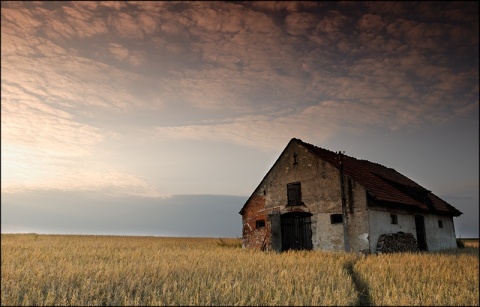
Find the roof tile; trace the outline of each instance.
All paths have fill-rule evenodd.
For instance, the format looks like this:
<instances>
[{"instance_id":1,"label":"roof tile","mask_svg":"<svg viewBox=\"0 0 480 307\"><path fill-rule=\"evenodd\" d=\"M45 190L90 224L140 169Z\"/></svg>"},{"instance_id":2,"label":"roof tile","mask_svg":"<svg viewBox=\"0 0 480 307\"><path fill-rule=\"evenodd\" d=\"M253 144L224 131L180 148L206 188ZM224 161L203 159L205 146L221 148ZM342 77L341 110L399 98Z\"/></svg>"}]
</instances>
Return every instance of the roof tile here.
<instances>
[{"instance_id":1,"label":"roof tile","mask_svg":"<svg viewBox=\"0 0 480 307\"><path fill-rule=\"evenodd\" d=\"M421 210L458 216L462 214L461 212L426 189L395 170L376 163L365 160L360 160L346 155L333 152L302 141L298 139L292 139L298 142L320 158L328 162L337 168L342 164L345 173L363 186L376 200L389 203L394 203Z\"/></svg>"}]
</instances>

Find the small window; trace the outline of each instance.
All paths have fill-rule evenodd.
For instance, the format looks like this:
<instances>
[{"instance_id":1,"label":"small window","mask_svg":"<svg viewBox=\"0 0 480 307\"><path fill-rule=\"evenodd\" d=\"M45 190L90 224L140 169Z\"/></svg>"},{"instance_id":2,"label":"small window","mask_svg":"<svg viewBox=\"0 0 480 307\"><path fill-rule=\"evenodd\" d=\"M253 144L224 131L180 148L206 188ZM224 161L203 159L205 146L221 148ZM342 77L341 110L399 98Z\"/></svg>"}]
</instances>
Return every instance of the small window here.
<instances>
[{"instance_id":1,"label":"small window","mask_svg":"<svg viewBox=\"0 0 480 307\"><path fill-rule=\"evenodd\" d=\"M389 215L391 216L391 224L398 224L398 220L397 215L393 214Z\"/></svg>"},{"instance_id":2,"label":"small window","mask_svg":"<svg viewBox=\"0 0 480 307\"><path fill-rule=\"evenodd\" d=\"M331 216L330 214L331 224L336 224L343 223L343 218L342 214L332 214Z\"/></svg>"},{"instance_id":3,"label":"small window","mask_svg":"<svg viewBox=\"0 0 480 307\"><path fill-rule=\"evenodd\" d=\"M301 204L301 185L298 181L297 183L291 183L287 184L287 193L288 205L293 206L300 206Z\"/></svg>"},{"instance_id":4,"label":"small window","mask_svg":"<svg viewBox=\"0 0 480 307\"><path fill-rule=\"evenodd\" d=\"M439 228L443 228L443 221L442 220L438 220L438 224Z\"/></svg>"},{"instance_id":5,"label":"small window","mask_svg":"<svg viewBox=\"0 0 480 307\"><path fill-rule=\"evenodd\" d=\"M257 220L256 223L256 228L261 228L265 227L265 220Z\"/></svg>"}]
</instances>

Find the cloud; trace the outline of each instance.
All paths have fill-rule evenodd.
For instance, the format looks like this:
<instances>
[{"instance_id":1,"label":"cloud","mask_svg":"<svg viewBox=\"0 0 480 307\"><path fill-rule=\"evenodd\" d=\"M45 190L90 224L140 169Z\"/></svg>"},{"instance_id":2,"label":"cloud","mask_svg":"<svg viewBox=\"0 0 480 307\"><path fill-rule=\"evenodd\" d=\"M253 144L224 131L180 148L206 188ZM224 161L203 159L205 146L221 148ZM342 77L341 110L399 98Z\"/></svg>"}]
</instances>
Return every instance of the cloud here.
<instances>
[{"instance_id":1,"label":"cloud","mask_svg":"<svg viewBox=\"0 0 480 307\"><path fill-rule=\"evenodd\" d=\"M33 34L42 24L42 22L33 18L33 14L28 10L23 8L7 8L2 6L1 10L2 22L2 34L4 30L10 34L22 33ZM4 29L4 27L7 28L9 29Z\"/></svg>"},{"instance_id":2,"label":"cloud","mask_svg":"<svg viewBox=\"0 0 480 307\"><path fill-rule=\"evenodd\" d=\"M120 60L123 60L127 58L129 54L129 50L126 48L118 44L112 43L110 43L108 49L112 54L114 57Z\"/></svg>"},{"instance_id":3,"label":"cloud","mask_svg":"<svg viewBox=\"0 0 480 307\"><path fill-rule=\"evenodd\" d=\"M287 16L285 20L287 33L294 35L306 35L315 28L316 24L317 24L318 18L316 15L307 13L292 13Z\"/></svg>"},{"instance_id":4,"label":"cloud","mask_svg":"<svg viewBox=\"0 0 480 307\"><path fill-rule=\"evenodd\" d=\"M112 16L109 21L110 23L121 37L132 39L143 39L144 35L141 27L137 21L132 16L128 14L123 12L119 12Z\"/></svg>"},{"instance_id":5,"label":"cloud","mask_svg":"<svg viewBox=\"0 0 480 307\"><path fill-rule=\"evenodd\" d=\"M337 32L341 30L345 23L348 19L347 17L336 11L329 11L327 15L320 20L317 25L316 30L320 32L328 33Z\"/></svg>"},{"instance_id":6,"label":"cloud","mask_svg":"<svg viewBox=\"0 0 480 307\"><path fill-rule=\"evenodd\" d=\"M157 101L185 102L196 108L229 110L243 115L259 108L265 112L285 109L291 102L298 104L300 109L324 100L358 99L363 102L367 99L400 95L414 100L407 103L418 104L426 88L417 86L408 77L413 74L424 81L427 70L429 75L439 71L449 74L446 63L430 63L410 48L437 48L448 27L437 24L428 25L411 20L381 16L398 10L386 4L372 6L377 10L359 15L355 24L360 33L355 37L348 36L348 16L330 8L314 13L304 12L312 3L265 3L243 5L228 3L197 3L171 4L130 3L131 9L138 7L138 15L119 10L124 3L107 3L97 4L108 10L105 18L100 20L94 4L63 5L61 10L50 12L52 23L68 30L56 30L67 38L90 36L70 32L83 28L83 24L96 20L103 23L96 35L117 33L119 40L95 48L97 58L82 57L84 50L67 50L52 42L39 40L35 49L27 45L21 47L30 54L43 47L43 56L67 54L71 81L63 77L62 87L69 87L68 101L82 101L87 105L124 110L141 107L148 108ZM133 72L136 67L146 70L154 77L160 70L164 75L158 79L159 88L141 91L148 100L136 98L132 85L149 83ZM49 73L48 79L59 79L67 66L62 62L51 59L38 61L33 66L34 74ZM157 47L153 51L132 43L148 35L152 36L151 43ZM301 48L293 38L283 33L308 35L309 39ZM283 29L271 12L286 10ZM109 59L116 59L131 65L128 72L114 65ZM371 54L369 58L362 57L348 66L344 65L351 57L366 54L367 50ZM396 38L388 38L377 32L384 27ZM61 92L50 85L45 85L45 93ZM446 89L447 84L458 84L445 81L433 88ZM62 11L66 17L66 22L59 22ZM19 40L7 38L11 42L21 46ZM363 64L368 62L375 67L375 71ZM444 80L455 80L452 76L443 76ZM105 80L116 80L105 87ZM83 84L78 90L74 83ZM398 70L398 62L405 68ZM325 5L312 5L319 9ZM45 69L45 65L57 68ZM342 67L335 64L339 60ZM39 18L31 15L29 19Z\"/></svg>"},{"instance_id":7,"label":"cloud","mask_svg":"<svg viewBox=\"0 0 480 307\"><path fill-rule=\"evenodd\" d=\"M160 193L158 189L139 177L126 173L115 171L93 171L88 163L78 163L77 161L69 159L53 159L43 155L37 155L33 152L29 153L24 147L17 151L21 156L16 155L14 160L9 158L9 148L5 149L2 148L2 155L6 154L7 156L2 163L2 193L18 193L27 190L41 190L50 191L54 190L65 191L95 191L104 195L119 196L133 196L151 198L166 198L171 196L168 194ZM37 162L33 163L28 159L37 157ZM11 161L14 161L14 165L11 165Z\"/></svg>"},{"instance_id":8,"label":"cloud","mask_svg":"<svg viewBox=\"0 0 480 307\"><path fill-rule=\"evenodd\" d=\"M212 123L200 125L194 125L170 127L158 127L155 129L158 140L203 140L229 142L242 145L258 148L264 150L276 149L283 146L289 141L292 136L301 138L309 136L322 142L341 130L348 129L343 125L343 121L348 121L354 113L357 117L362 110L351 105L332 102L324 102L316 106L309 107L296 114L289 116L272 117L270 116L253 116L239 117L227 123ZM364 121L368 121L371 118L364 117ZM345 117L341 115L349 110Z\"/></svg>"},{"instance_id":9,"label":"cloud","mask_svg":"<svg viewBox=\"0 0 480 307\"><path fill-rule=\"evenodd\" d=\"M18 192L27 189L93 190L103 190L107 193L133 195L148 197L166 197L154 188L138 177L129 174L108 170L108 167L102 171L102 167L94 167L95 163L89 162L94 156L102 153L94 148L105 139L108 134L94 127L76 122L70 113L60 110L38 100L35 96L19 91L15 96L16 100L12 99L11 93L18 89L5 83L2 88L2 193Z\"/></svg>"},{"instance_id":10,"label":"cloud","mask_svg":"<svg viewBox=\"0 0 480 307\"><path fill-rule=\"evenodd\" d=\"M9 86L9 84L2 85L2 140L6 146L13 143L34 148L39 151L45 152L52 155L65 156L83 156L89 154L89 147L101 141L103 137L96 128L75 122L70 113L60 110L42 102L33 95L28 94L14 86Z\"/></svg>"},{"instance_id":11,"label":"cloud","mask_svg":"<svg viewBox=\"0 0 480 307\"><path fill-rule=\"evenodd\" d=\"M81 105L75 90L67 91L69 82L73 89L77 86L70 79L72 75L59 74L56 70L61 70L62 66L52 67L42 60L30 61L30 67L14 56L7 56L14 61L7 64L2 61L2 102L1 106L2 120L2 193L15 193L27 189L92 190L96 190L114 194L135 195L146 197L166 197L155 188L135 175L115 170L115 166L104 166L94 162L105 154L98 147L108 138L116 137L115 133L78 121L78 116ZM41 75L40 68L44 69ZM100 106L110 107L104 104ZM73 74L78 73L77 69Z\"/></svg>"},{"instance_id":12,"label":"cloud","mask_svg":"<svg viewBox=\"0 0 480 307\"><path fill-rule=\"evenodd\" d=\"M365 2L364 5L374 12L381 14L390 14L401 15L405 13L406 11L405 4L404 2L394 1L380 1L376 2Z\"/></svg>"},{"instance_id":13,"label":"cloud","mask_svg":"<svg viewBox=\"0 0 480 307\"><path fill-rule=\"evenodd\" d=\"M121 1L120 3L116 1L103 1L99 3L98 3L94 1L75 1L72 5L77 8L87 10L93 11L93 10L97 9L99 4L103 6L111 7L112 8L113 7L117 9L122 6ZM112 2L109 5L108 2ZM121 4L120 5L120 6L117 5Z\"/></svg>"},{"instance_id":14,"label":"cloud","mask_svg":"<svg viewBox=\"0 0 480 307\"><path fill-rule=\"evenodd\" d=\"M379 31L383 29L385 25L383 21L381 16L372 14L369 13L364 15L359 19L358 24L358 28L362 31Z\"/></svg>"},{"instance_id":15,"label":"cloud","mask_svg":"<svg viewBox=\"0 0 480 307\"><path fill-rule=\"evenodd\" d=\"M34 168L39 179L53 170L61 171L76 164L92 167L87 160L97 156L111 135L122 136L128 125L131 133L152 131L159 140L185 139L221 141L264 149L281 147L293 136L311 136L320 140L331 138L340 132L361 133L375 127L391 131L438 125L461 118L478 110L478 21L467 4L447 4L441 12L434 11L431 4L418 4L418 10L413 10L412 4L382 2L378 3L256 2L107 2L25 3L2 2L2 139L8 146L9 164L26 164L30 160L39 161ZM96 173L83 173L96 178L90 188L99 188L122 171L113 166ZM132 186L151 194L149 185L126 175L120 186ZM465 15L465 23L459 23L461 13ZM85 182L82 176L71 181ZM15 158L22 149L26 154ZM43 166L57 164L49 170ZM408 10L411 14L399 16Z\"/></svg>"},{"instance_id":16,"label":"cloud","mask_svg":"<svg viewBox=\"0 0 480 307\"><path fill-rule=\"evenodd\" d=\"M120 1L100 1L98 4L99 6L108 8L113 10L118 11L122 8L124 8L126 4L124 2Z\"/></svg>"},{"instance_id":17,"label":"cloud","mask_svg":"<svg viewBox=\"0 0 480 307\"><path fill-rule=\"evenodd\" d=\"M62 21L62 25L69 28L70 32L74 32L76 37L81 38L88 38L108 33L108 29L106 23L101 18L97 18L94 10L97 8L86 7L75 5L73 7L63 6L62 9L65 13L65 19L67 22Z\"/></svg>"},{"instance_id":18,"label":"cloud","mask_svg":"<svg viewBox=\"0 0 480 307\"><path fill-rule=\"evenodd\" d=\"M136 106L151 107L156 100L145 100L136 96L134 85L145 81L143 76L95 60L83 57L80 50L68 50L46 39L27 36L4 35L2 26L2 42L8 43L2 46L2 84L7 83L17 87L18 92L34 93L39 98L48 102L53 105L69 105L78 108L85 106L92 106L111 110L122 111ZM105 52L117 59L125 59L134 66L141 65L145 60L144 55L138 51L131 51L119 44L112 44L105 46Z\"/></svg>"},{"instance_id":19,"label":"cloud","mask_svg":"<svg viewBox=\"0 0 480 307\"><path fill-rule=\"evenodd\" d=\"M158 27L158 24L155 18L149 14L148 14L144 12L139 12L138 17L137 15L139 25L144 33L147 35L155 33Z\"/></svg>"},{"instance_id":20,"label":"cloud","mask_svg":"<svg viewBox=\"0 0 480 307\"><path fill-rule=\"evenodd\" d=\"M313 8L322 6L322 4L318 2L304 1L255 1L250 4L254 9L260 9L269 11L273 12L278 11L296 12L300 10L305 9Z\"/></svg>"}]
</instances>

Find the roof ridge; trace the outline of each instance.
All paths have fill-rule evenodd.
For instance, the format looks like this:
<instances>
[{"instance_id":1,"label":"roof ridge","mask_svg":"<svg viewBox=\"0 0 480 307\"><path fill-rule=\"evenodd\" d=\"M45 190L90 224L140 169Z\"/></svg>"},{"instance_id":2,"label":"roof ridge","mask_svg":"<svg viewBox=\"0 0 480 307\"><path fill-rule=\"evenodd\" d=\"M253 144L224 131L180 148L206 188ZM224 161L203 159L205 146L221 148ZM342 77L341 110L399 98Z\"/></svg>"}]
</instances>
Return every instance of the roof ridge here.
<instances>
[{"instance_id":1,"label":"roof ridge","mask_svg":"<svg viewBox=\"0 0 480 307\"><path fill-rule=\"evenodd\" d=\"M389 167L377 162L369 161L371 160L362 159L354 158L360 161L362 161L378 165L391 170L394 170L397 171L393 168Z\"/></svg>"},{"instance_id":2,"label":"roof ridge","mask_svg":"<svg viewBox=\"0 0 480 307\"><path fill-rule=\"evenodd\" d=\"M333 151L310 143L302 141L303 140L296 138L291 139L294 140L298 141L303 144L306 145L313 147L317 149L323 150L334 154L338 154L338 152Z\"/></svg>"},{"instance_id":3,"label":"roof ridge","mask_svg":"<svg viewBox=\"0 0 480 307\"><path fill-rule=\"evenodd\" d=\"M298 138L292 138L282 152L275 162L265 175L246 202L239 213L242 214L245 207L254 195L260 185L275 168L280 159L289 146L294 142L308 150L313 155L340 170L362 185L370 196L382 203L400 204L400 206L406 206L415 210L425 211L426 210L436 212L442 214L449 214L454 216L458 216L463 213L419 184L403 174L392 168L386 166L379 163L346 155L341 151L336 152L310 143L305 142ZM425 196L417 195L418 193L425 194ZM424 203L427 201L428 205ZM424 200L425 197L429 198Z\"/></svg>"},{"instance_id":4,"label":"roof ridge","mask_svg":"<svg viewBox=\"0 0 480 307\"><path fill-rule=\"evenodd\" d=\"M367 162L373 164L378 165L382 167L396 171L395 169L388 167L379 163L364 159L360 159L353 156L347 155L346 156L345 151L343 151L342 154L343 157L351 158L356 160L358 161ZM301 141L303 140L296 138L292 138L295 140L299 141L304 144L314 147L314 148L329 152L333 154L334 154L338 155L340 151L333 151L307 142Z\"/></svg>"}]
</instances>

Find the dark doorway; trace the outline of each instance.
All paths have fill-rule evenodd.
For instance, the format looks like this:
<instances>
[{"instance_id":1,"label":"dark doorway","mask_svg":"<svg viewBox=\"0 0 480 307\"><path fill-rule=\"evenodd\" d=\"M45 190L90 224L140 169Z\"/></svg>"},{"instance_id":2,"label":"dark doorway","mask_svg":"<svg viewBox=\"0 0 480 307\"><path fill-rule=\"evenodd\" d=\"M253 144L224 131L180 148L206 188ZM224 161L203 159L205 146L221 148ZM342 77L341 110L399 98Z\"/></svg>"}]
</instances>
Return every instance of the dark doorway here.
<instances>
[{"instance_id":1,"label":"dark doorway","mask_svg":"<svg viewBox=\"0 0 480 307\"><path fill-rule=\"evenodd\" d=\"M415 215L415 225L417 237L417 242L418 248L422 251L426 251L427 249L426 235L425 230L424 217L420 215Z\"/></svg>"},{"instance_id":2,"label":"dark doorway","mask_svg":"<svg viewBox=\"0 0 480 307\"><path fill-rule=\"evenodd\" d=\"M282 251L291 250L311 250L313 247L312 241L311 218L311 214L302 212L294 212L292 213L288 213L281 215L281 229L282 247Z\"/></svg>"}]
</instances>

